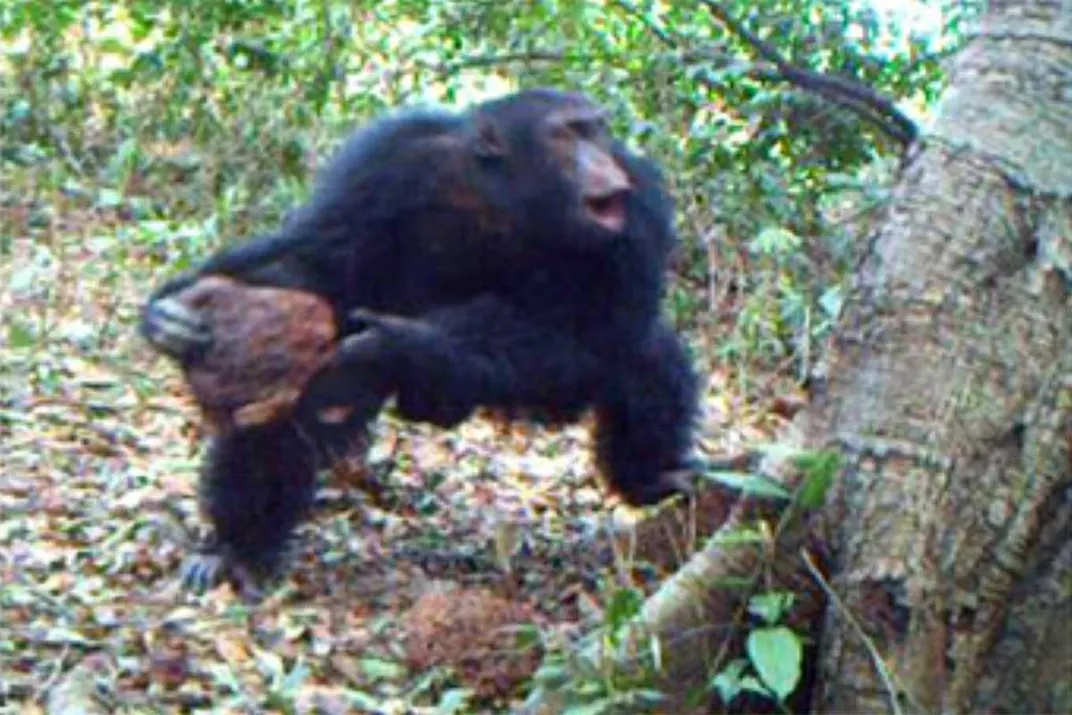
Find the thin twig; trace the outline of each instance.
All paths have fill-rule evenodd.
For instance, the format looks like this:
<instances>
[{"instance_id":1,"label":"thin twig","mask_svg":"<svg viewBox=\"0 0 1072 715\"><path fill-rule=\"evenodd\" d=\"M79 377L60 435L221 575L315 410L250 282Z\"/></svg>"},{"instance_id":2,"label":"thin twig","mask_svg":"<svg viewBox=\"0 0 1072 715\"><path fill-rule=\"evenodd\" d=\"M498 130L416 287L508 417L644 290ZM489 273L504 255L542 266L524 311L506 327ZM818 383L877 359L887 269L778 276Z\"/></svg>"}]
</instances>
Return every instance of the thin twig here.
<instances>
[{"instance_id":1,"label":"thin twig","mask_svg":"<svg viewBox=\"0 0 1072 715\"><path fill-rule=\"evenodd\" d=\"M893 678L872 639L867 635L858 621L835 592L822 574L806 549L801 549L801 555L807 569L831 602L861 640L866 648L887 691L891 707L894 715L903 715L898 696L898 691L893 682Z\"/></svg>"}]
</instances>

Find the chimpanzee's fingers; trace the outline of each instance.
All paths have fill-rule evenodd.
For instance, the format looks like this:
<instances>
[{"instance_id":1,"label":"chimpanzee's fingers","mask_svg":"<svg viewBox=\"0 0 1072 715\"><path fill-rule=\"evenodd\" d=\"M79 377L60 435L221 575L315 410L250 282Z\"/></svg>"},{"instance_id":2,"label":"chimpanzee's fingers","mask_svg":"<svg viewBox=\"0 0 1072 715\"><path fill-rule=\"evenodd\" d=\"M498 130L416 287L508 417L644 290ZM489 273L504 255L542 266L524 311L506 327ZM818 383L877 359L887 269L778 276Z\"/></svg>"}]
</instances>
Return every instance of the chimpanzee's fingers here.
<instances>
[{"instance_id":1,"label":"chimpanzee's fingers","mask_svg":"<svg viewBox=\"0 0 1072 715\"><path fill-rule=\"evenodd\" d=\"M150 302L143 312L140 328L141 334L155 349L178 360L190 360L210 346L212 338L211 332L200 316L198 312L189 308L181 301L174 298L164 297Z\"/></svg>"}]
</instances>

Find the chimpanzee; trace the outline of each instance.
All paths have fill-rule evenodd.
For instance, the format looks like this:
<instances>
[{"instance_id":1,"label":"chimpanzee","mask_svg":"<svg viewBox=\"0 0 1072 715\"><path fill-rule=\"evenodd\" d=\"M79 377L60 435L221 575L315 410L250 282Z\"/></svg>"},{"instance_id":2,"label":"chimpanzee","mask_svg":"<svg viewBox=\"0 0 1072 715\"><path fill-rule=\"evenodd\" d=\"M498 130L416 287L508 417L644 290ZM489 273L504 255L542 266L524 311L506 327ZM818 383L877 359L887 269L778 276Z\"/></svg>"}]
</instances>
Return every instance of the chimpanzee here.
<instances>
[{"instance_id":1,"label":"chimpanzee","mask_svg":"<svg viewBox=\"0 0 1072 715\"><path fill-rule=\"evenodd\" d=\"M334 361L313 378L291 418L214 438L202 476L201 495L215 534L203 555L188 562L183 574L187 585L203 589L225 574L246 586L277 570L284 545L312 502L316 472L372 421L391 396L401 417L447 427L459 424L481 407L555 424L577 421L588 409L594 414L596 459L611 488L632 505L648 505L689 489L686 476L698 399L698 380L679 338L659 315L669 255L677 240L672 223L673 204L656 164L629 151L609 133L603 111L582 94L541 88L520 91L458 111L406 110L380 119L353 134L319 178L311 198L278 231L223 249L193 271L168 282L150 298L143 313L141 332L155 348L189 366L211 341L212 325L172 295L206 275L225 275L249 284L301 288L329 299L347 332ZM342 405L353 408L343 423L320 419L323 408Z\"/></svg>"}]
</instances>

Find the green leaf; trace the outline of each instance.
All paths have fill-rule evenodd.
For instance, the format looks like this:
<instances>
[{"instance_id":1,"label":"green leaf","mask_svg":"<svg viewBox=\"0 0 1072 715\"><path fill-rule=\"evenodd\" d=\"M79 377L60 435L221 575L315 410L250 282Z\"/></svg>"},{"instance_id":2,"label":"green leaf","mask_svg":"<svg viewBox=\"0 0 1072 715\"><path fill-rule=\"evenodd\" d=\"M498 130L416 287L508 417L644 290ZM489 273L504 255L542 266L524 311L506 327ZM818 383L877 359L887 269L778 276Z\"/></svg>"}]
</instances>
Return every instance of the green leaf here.
<instances>
[{"instance_id":1,"label":"green leaf","mask_svg":"<svg viewBox=\"0 0 1072 715\"><path fill-rule=\"evenodd\" d=\"M775 699L771 691L752 675L746 675L741 680L741 687L743 691L754 693L773 699Z\"/></svg>"},{"instance_id":2,"label":"green leaf","mask_svg":"<svg viewBox=\"0 0 1072 715\"><path fill-rule=\"evenodd\" d=\"M611 631L616 631L636 615L643 604L644 598L639 589L621 588L614 592L606 610L607 625Z\"/></svg>"},{"instance_id":3,"label":"green leaf","mask_svg":"<svg viewBox=\"0 0 1072 715\"><path fill-rule=\"evenodd\" d=\"M50 644L74 645L83 646L93 645L93 641L76 629L60 626L56 626L49 629L44 636L43 641Z\"/></svg>"},{"instance_id":4,"label":"green leaf","mask_svg":"<svg viewBox=\"0 0 1072 715\"><path fill-rule=\"evenodd\" d=\"M573 705L568 707L563 711L563 715L599 715L614 712L617 705L616 701L612 698L603 698L593 702L581 705Z\"/></svg>"},{"instance_id":5,"label":"green leaf","mask_svg":"<svg viewBox=\"0 0 1072 715\"><path fill-rule=\"evenodd\" d=\"M751 661L764 685L771 690L781 702L796 689L801 677L803 655L803 647L800 639L789 627L781 627L757 629L751 632L748 637L747 650Z\"/></svg>"},{"instance_id":6,"label":"green leaf","mask_svg":"<svg viewBox=\"0 0 1072 715\"><path fill-rule=\"evenodd\" d=\"M372 694L358 690L348 690L347 697L352 706L362 712L379 712L384 702L378 697Z\"/></svg>"},{"instance_id":7,"label":"green leaf","mask_svg":"<svg viewBox=\"0 0 1072 715\"><path fill-rule=\"evenodd\" d=\"M794 252L802 245L802 239L791 231L780 227L769 227L763 229L753 240L749 246L752 251L761 255L775 255Z\"/></svg>"},{"instance_id":8,"label":"green leaf","mask_svg":"<svg viewBox=\"0 0 1072 715\"><path fill-rule=\"evenodd\" d=\"M18 349L30 348L36 345L36 338L32 330L23 324L13 320L9 325L7 338L9 346Z\"/></svg>"},{"instance_id":9,"label":"green leaf","mask_svg":"<svg viewBox=\"0 0 1072 715\"><path fill-rule=\"evenodd\" d=\"M778 484L763 476L749 473L714 470L702 472L703 477L723 484L739 490L752 496L782 499L790 499L790 493Z\"/></svg>"},{"instance_id":10,"label":"green leaf","mask_svg":"<svg viewBox=\"0 0 1072 715\"><path fill-rule=\"evenodd\" d=\"M640 688L629 690L625 699L628 703L650 707L666 702L668 696L664 692L650 688Z\"/></svg>"},{"instance_id":11,"label":"green leaf","mask_svg":"<svg viewBox=\"0 0 1072 715\"><path fill-rule=\"evenodd\" d=\"M563 664L552 662L544 662L533 676L533 681L553 686L558 686L563 684L569 680L573 675L572 671Z\"/></svg>"},{"instance_id":12,"label":"green leaf","mask_svg":"<svg viewBox=\"0 0 1072 715\"><path fill-rule=\"evenodd\" d=\"M716 692L724 704L729 704L739 694L743 691L742 680L748 663L743 659L735 659L729 663L710 680L709 687Z\"/></svg>"},{"instance_id":13,"label":"green leaf","mask_svg":"<svg viewBox=\"0 0 1072 715\"><path fill-rule=\"evenodd\" d=\"M819 298L819 303L829 318L836 319L840 313L844 297L844 292L842 286L836 285L827 289Z\"/></svg>"},{"instance_id":14,"label":"green leaf","mask_svg":"<svg viewBox=\"0 0 1072 715\"><path fill-rule=\"evenodd\" d=\"M398 679L404 677L407 672L405 667L395 662L374 658L366 658L359 661L358 665L365 675L373 679Z\"/></svg>"},{"instance_id":15,"label":"green leaf","mask_svg":"<svg viewBox=\"0 0 1072 715\"><path fill-rule=\"evenodd\" d=\"M530 624L519 624L514 630L515 640L515 644L518 649L525 650L542 645L543 640L539 629L536 625Z\"/></svg>"},{"instance_id":16,"label":"green leaf","mask_svg":"<svg viewBox=\"0 0 1072 715\"><path fill-rule=\"evenodd\" d=\"M283 680L280 688L285 692L295 692L307 678L310 672L309 668L305 662L299 657L293 667Z\"/></svg>"},{"instance_id":17,"label":"green leaf","mask_svg":"<svg viewBox=\"0 0 1072 715\"><path fill-rule=\"evenodd\" d=\"M443 693L436 706L435 712L439 715L450 715L461 711L463 707L467 705L472 695L472 691L468 689L458 688L454 688L448 690Z\"/></svg>"},{"instance_id":18,"label":"green leaf","mask_svg":"<svg viewBox=\"0 0 1072 715\"><path fill-rule=\"evenodd\" d=\"M749 612L763 619L767 624L772 625L778 623L793 606L795 599L795 594L787 591L774 591L755 595L751 598L749 604Z\"/></svg>"},{"instance_id":19,"label":"green leaf","mask_svg":"<svg viewBox=\"0 0 1072 715\"><path fill-rule=\"evenodd\" d=\"M827 493L839 472L841 467L840 455L836 451L828 450L823 452L804 454L797 458L796 462L805 472L805 477L799 489L799 502L805 509L815 509L821 507L825 502Z\"/></svg>"},{"instance_id":20,"label":"green leaf","mask_svg":"<svg viewBox=\"0 0 1072 715\"><path fill-rule=\"evenodd\" d=\"M709 541L712 545L727 546L735 546L766 543L767 537L764 533L755 528L742 525L727 531L720 530L713 535Z\"/></svg>"},{"instance_id":21,"label":"green leaf","mask_svg":"<svg viewBox=\"0 0 1072 715\"><path fill-rule=\"evenodd\" d=\"M117 37L105 37L97 40L97 47L98 51L106 53L113 53L128 56L132 52L132 47Z\"/></svg>"}]
</instances>

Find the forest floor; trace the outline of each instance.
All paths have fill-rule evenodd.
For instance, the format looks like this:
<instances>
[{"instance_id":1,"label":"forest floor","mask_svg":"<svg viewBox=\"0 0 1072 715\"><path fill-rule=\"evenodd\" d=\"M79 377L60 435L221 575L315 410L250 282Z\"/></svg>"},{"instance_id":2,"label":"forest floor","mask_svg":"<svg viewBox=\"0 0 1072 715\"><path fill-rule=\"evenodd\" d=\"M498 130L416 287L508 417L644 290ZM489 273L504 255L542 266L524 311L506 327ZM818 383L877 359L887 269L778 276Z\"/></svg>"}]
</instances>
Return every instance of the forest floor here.
<instances>
[{"instance_id":1,"label":"forest floor","mask_svg":"<svg viewBox=\"0 0 1072 715\"><path fill-rule=\"evenodd\" d=\"M608 500L592 469L584 425L552 431L475 419L453 432L400 424L387 415L377 426L367 468L342 469L324 478L315 515L298 534L292 568L261 604L246 605L225 585L199 596L181 591L174 576L188 545L203 529L195 498L197 466L203 446L196 410L175 367L149 352L133 330L142 296L163 274L148 250L122 237L123 219L111 213L60 204L43 220L17 207L3 207L13 244L0 262L0 316L0 689L0 712L181 712L503 712L519 696L544 644L563 643L606 622L615 593L648 594L696 545L671 537L652 550L631 541L633 515ZM784 384L747 397L722 370L705 368L709 377L702 431L704 452L731 452L770 436L782 419L766 406Z\"/></svg>"}]
</instances>

